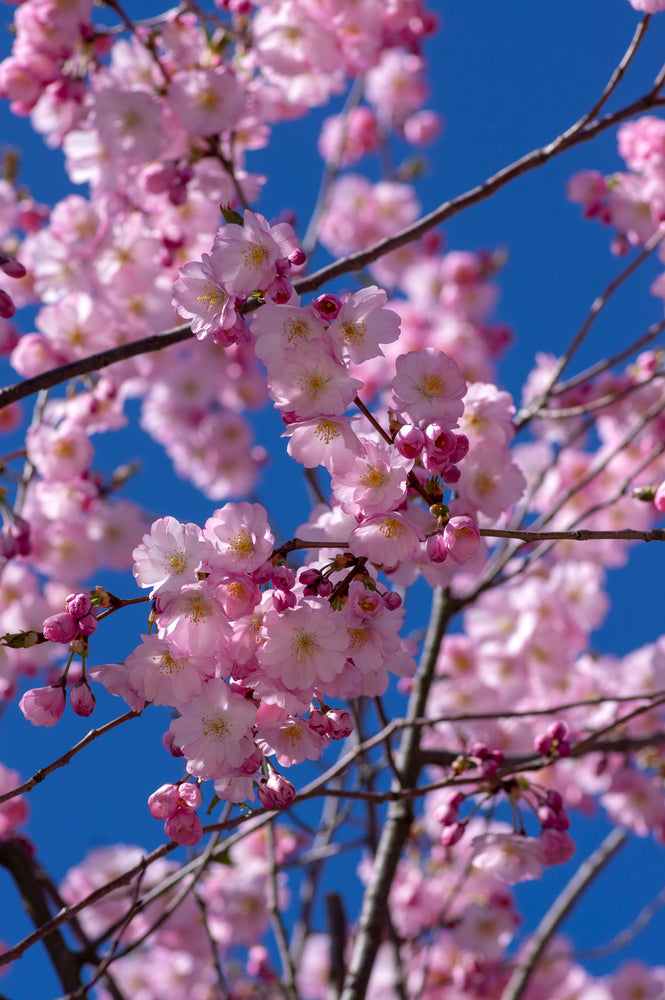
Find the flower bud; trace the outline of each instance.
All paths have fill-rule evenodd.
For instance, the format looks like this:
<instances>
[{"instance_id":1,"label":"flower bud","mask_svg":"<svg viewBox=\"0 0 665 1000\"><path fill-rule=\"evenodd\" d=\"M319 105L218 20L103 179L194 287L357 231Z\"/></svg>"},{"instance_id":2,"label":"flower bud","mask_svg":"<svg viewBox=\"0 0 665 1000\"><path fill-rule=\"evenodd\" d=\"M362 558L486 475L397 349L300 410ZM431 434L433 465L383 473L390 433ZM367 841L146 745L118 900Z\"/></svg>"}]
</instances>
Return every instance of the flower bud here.
<instances>
[{"instance_id":1,"label":"flower bud","mask_svg":"<svg viewBox=\"0 0 665 1000\"><path fill-rule=\"evenodd\" d=\"M66 610L69 614L78 619L83 617L89 613L92 606L90 596L86 593L71 594L67 597L65 602Z\"/></svg>"},{"instance_id":2,"label":"flower bud","mask_svg":"<svg viewBox=\"0 0 665 1000\"><path fill-rule=\"evenodd\" d=\"M351 716L348 711L341 709L329 709L326 713L330 726L330 734L333 739L343 739L348 737L354 730L354 724Z\"/></svg>"},{"instance_id":3,"label":"flower bud","mask_svg":"<svg viewBox=\"0 0 665 1000\"><path fill-rule=\"evenodd\" d=\"M69 643L74 639L78 632L78 622L69 612L63 612L58 614L51 616L44 621L43 628L43 632L46 639L52 642L63 643Z\"/></svg>"},{"instance_id":4,"label":"flower bud","mask_svg":"<svg viewBox=\"0 0 665 1000\"><path fill-rule=\"evenodd\" d=\"M19 702L19 707L25 718L33 724L49 727L54 726L63 715L66 703L65 691L61 684L27 690Z\"/></svg>"},{"instance_id":5,"label":"flower bud","mask_svg":"<svg viewBox=\"0 0 665 1000\"><path fill-rule=\"evenodd\" d=\"M166 835L171 839L184 846L193 846L200 842L203 834L203 827L200 819L195 812L187 812L179 810L167 819L164 827Z\"/></svg>"},{"instance_id":6,"label":"flower bud","mask_svg":"<svg viewBox=\"0 0 665 1000\"><path fill-rule=\"evenodd\" d=\"M477 552L480 542L480 534L478 526L473 518L464 515L451 517L444 529L444 539L450 558L454 561L461 564L469 561Z\"/></svg>"},{"instance_id":7,"label":"flower bud","mask_svg":"<svg viewBox=\"0 0 665 1000\"><path fill-rule=\"evenodd\" d=\"M91 715L94 710L96 699L87 681L82 679L76 683L70 692L70 701L73 711L78 715L82 717L87 717Z\"/></svg>"},{"instance_id":8,"label":"flower bud","mask_svg":"<svg viewBox=\"0 0 665 1000\"><path fill-rule=\"evenodd\" d=\"M78 620L78 629L79 635L86 636L90 636L96 631L98 623L96 616L93 614L87 614Z\"/></svg>"},{"instance_id":9,"label":"flower bud","mask_svg":"<svg viewBox=\"0 0 665 1000\"><path fill-rule=\"evenodd\" d=\"M155 819L164 820L175 814L180 806L180 794L178 786L172 783L168 783L163 785L150 795L148 802L149 812Z\"/></svg>"}]
</instances>

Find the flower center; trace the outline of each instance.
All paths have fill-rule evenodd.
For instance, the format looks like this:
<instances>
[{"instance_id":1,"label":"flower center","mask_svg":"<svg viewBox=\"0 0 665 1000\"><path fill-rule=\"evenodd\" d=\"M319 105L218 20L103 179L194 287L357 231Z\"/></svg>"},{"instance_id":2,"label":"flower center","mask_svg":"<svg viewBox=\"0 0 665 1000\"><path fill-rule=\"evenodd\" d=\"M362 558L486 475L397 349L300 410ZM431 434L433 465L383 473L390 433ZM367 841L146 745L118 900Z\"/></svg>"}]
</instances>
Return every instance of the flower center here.
<instances>
[{"instance_id":1,"label":"flower center","mask_svg":"<svg viewBox=\"0 0 665 1000\"><path fill-rule=\"evenodd\" d=\"M296 629L294 638L292 642L292 647L297 662L301 662L320 650L320 645L314 633L308 632L304 628Z\"/></svg>"},{"instance_id":2,"label":"flower center","mask_svg":"<svg viewBox=\"0 0 665 1000\"><path fill-rule=\"evenodd\" d=\"M224 291L212 282L208 281L205 285L201 295L197 297L197 301L201 302L208 311L223 307L226 302L228 297Z\"/></svg>"},{"instance_id":3,"label":"flower center","mask_svg":"<svg viewBox=\"0 0 665 1000\"><path fill-rule=\"evenodd\" d=\"M443 381L440 376L432 375L425 375L422 379L418 388L422 396L429 400L436 398L444 394L445 387Z\"/></svg>"},{"instance_id":4,"label":"flower center","mask_svg":"<svg viewBox=\"0 0 665 1000\"><path fill-rule=\"evenodd\" d=\"M204 736L219 740L224 739L230 730L229 722L225 716L218 715L216 716L205 716L202 720L202 731Z\"/></svg>"},{"instance_id":5,"label":"flower center","mask_svg":"<svg viewBox=\"0 0 665 1000\"><path fill-rule=\"evenodd\" d=\"M378 489L385 486L389 479L387 473L383 470L376 466L368 466L366 472L361 475L360 480L362 485L369 489Z\"/></svg>"}]
</instances>

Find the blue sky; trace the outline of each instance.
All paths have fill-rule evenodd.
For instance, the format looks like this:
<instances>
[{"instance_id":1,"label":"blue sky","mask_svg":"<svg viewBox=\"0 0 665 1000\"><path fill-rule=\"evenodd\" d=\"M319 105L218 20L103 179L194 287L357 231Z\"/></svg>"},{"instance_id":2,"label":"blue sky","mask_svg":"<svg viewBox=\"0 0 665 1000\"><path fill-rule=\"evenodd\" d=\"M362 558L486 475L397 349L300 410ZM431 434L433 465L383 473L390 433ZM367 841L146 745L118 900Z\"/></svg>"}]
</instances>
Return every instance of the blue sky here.
<instances>
[{"instance_id":1,"label":"blue sky","mask_svg":"<svg viewBox=\"0 0 665 1000\"><path fill-rule=\"evenodd\" d=\"M442 112L446 123L442 138L427 154L427 169L418 188L425 211L479 182L524 153L555 138L594 102L631 37L639 18L625 0L558 0L557 4L468 0L433 5L443 18L442 32L427 48L433 59L431 106ZM496 318L513 326L517 341L500 368L501 383L517 394L537 351L561 352L581 322L594 298L623 265L609 254L609 234L598 225L581 220L579 209L565 200L565 181L584 166L608 172L621 167L611 130L592 145L579 147L517 181L490 200L453 219L444 229L449 249L507 248L510 260L499 280L501 294ZM150 709L145 718L107 737L31 793L33 816L29 829L38 841L41 859L57 878L89 848L115 839L152 848L161 842L161 825L149 817L144 800L157 785L177 775L160 746L164 715ZM314 147L322 112L276 128L271 148L251 155L250 168L270 175L257 209L269 217L292 207L304 224L315 200L321 164ZM635 840L582 907L572 926L579 944L596 946L622 927L660 887L652 873L664 870L662 848ZM599 650L620 654L661 634L660 548L646 546L634 552L632 569L612 574L613 612L595 641ZM129 458L142 458L146 469L133 494L148 510L202 523L215 505L174 477L159 449L140 431L96 442L101 461L108 469ZM622 290L579 357L580 367L606 353L662 317L662 302L650 296L647 289L658 268L651 264ZM90 728L85 720L72 719L50 731L31 728L10 705L0 725L1 758L26 776L61 753ZM69 190L59 154L44 150L40 139L0 107L0 141L24 148L22 178L39 201L52 202ZM284 500L274 508L271 480L265 479L257 491L287 535L307 516L308 498L297 466L276 461ZM617 107L639 95L658 71L665 48L665 14L654 18L643 49L610 107ZM0 982L0 991L17 1000L56 996L57 988L38 950ZM99 663L124 656L127 636L142 630L140 609L125 616L126 629L109 631L93 647ZM571 866L540 883L526 886L522 894L531 920L540 915ZM630 947L630 954L654 962L661 961L663 921L657 921ZM30 929L26 917L4 905L0 912L0 938L11 943ZM119 701L101 698L94 720L102 722L125 709ZM268 417L259 423L268 434L271 454L281 448L278 422ZM603 836L602 823L594 822L581 837L580 856ZM109 586L131 597L132 585L109 575ZM0 873L2 901L11 897L4 873ZM616 958L591 967L596 973L616 966Z\"/></svg>"}]
</instances>

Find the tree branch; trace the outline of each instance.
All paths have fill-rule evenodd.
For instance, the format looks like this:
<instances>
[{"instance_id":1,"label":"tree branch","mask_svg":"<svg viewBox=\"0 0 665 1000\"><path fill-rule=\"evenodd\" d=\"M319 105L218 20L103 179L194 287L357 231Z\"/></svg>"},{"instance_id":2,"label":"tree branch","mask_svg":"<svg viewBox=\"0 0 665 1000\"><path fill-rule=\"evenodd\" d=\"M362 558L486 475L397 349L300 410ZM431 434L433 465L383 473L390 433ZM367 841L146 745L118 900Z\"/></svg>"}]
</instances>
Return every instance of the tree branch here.
<instances>
[{"instance_id":1,"label":"tree branch","mask_svg":"<svg viewBox=\"0 0 665 1000\"><path fill-rule=\"evenodd\" d=\"M623 845L627 838L626 830L615 828L608 835L590 857L582 865L545 915L530 942L523 959L514 971L502 995L501 1000L520 1000L532 974L552 937L589 885Z\"/></svg>"}]
</instances>

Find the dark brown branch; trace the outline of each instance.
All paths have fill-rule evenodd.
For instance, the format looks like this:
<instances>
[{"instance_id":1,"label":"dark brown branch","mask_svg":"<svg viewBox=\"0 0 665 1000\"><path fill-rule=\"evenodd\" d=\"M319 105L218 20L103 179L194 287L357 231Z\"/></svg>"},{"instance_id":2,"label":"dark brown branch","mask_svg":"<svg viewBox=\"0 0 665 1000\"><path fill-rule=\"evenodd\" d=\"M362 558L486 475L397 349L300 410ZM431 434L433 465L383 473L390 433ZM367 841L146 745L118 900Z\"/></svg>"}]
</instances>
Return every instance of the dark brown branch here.
<instances>
[{"instance_id":1,"label":"dark brown branch","mask_svg":"<svg viewBox=\"0 0 665 1000\"><path fill-rule=\"evenodd\" d=\"M390 804L375 857L371 877L364 895L355 943L342 994L342 1000L360 1000L364 997L385 926L388 909L388 897L404 845L408 837L412 821L412 807L409 801L399 800ZM423 716L434 676L441 643L449 621L460 605L441 589L435 591L428 631L409 703L407 718L412 720ZM412 787L416 786L420 768L419 754L421 729L410 725L404 730L399 751L400 772L405 784Z\"/></svg>"},{"instance_id":2,"label":"dark brown branch","mask_svg":"<svg viewBox=\"0 0 665 1000\"><path fill-rule=\"evenodd\" d=\"M80 375L95 372L123 360L160 350L191 338L191 329L189 325L184 325L166 332L157 334L115 347L69 363L7 387L0 389L0 409L40 391L52 388Z\"/></svg>"},{"instance_id":3,"label":"dark brown branch","mask_svg":"<svg viewBox=\"0 0 665 1000\"><path fill-rule=\"evenodd\" d=\"M604 131L625 120L652 108L665 105L665 100L652 91L623 108L586 124L584 117L556 139L544 146L533 150L475 187L445 202L433 211L391 237L383 239L366 250L349 255L322 268L310 276L295 283L295 289L300 294L317 290L325 283L347 273L359 271L388 253L418 239L430 230L464 210L491 197L494 193L518 177L544 164L560 153L592 139Z\"/></svg>"},{"instance_id":4,"label":"dark brown branch","mask_svg":"<svg viewBox=\"0 0 665 1000\"><path fill-rule=\"evenodd\" d=\"M18 889L25 909L36 928L41 929L53 921L45 897L45 887L41 869L21 840L0 840L0 864L9 871ZM47 950L52 964L65 993L73 993L79 990L82 986L80 961L71 951L56 926L48 933L43 935L44 946Z\"/></svg>"}]
</instances>

